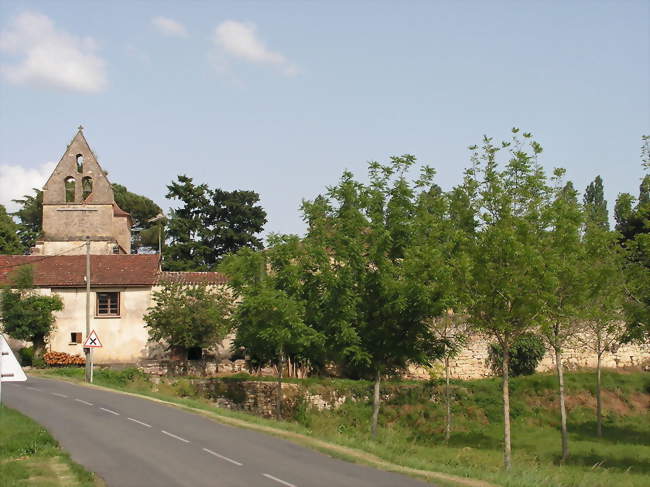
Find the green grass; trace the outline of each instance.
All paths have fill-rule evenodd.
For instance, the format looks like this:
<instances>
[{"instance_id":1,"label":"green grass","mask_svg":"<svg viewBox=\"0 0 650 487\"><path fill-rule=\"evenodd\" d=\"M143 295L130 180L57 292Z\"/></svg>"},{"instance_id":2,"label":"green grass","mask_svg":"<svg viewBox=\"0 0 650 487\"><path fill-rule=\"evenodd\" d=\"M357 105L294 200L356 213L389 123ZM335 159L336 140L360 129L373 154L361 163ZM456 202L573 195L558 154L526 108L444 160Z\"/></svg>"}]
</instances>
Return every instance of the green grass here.
<instances>
[{"instance_id":1,"label":"green grass","mask_svg":"<svg viewBox=\"0 0 650 487\"><path fill-rule=\"evenodd\" d=\"M570 457L566 464L559 465L560 441L555 379L553 375L541 374L513 379L511 389L512 424L514 468L509 474L502 471L502 415L499 379L454 381L453 434L448 446L443 441L444 413L443 386L441 382L388 382L382 389L390 397L382 406L379 437L373 441L368 433L372 405L365 398L370 391L370 383L362 381L312 379L301 382L312 391L325 392L334 388L357 397L357 401L348 401L335 412L299 411L294 422L277 422L238 412L215 408L209 401L198 397L188 379L180 379L176 384L153 386L145 376L132 370L119 371L97 370L96 384L142 394L263 426L269 426L367 452L397 465L479 479L506 486L629 487L650 485L650 377L646 372L620 373L606 370L603 375L605 407L604 438L598 438L595 433L594 400L594 374L590 371L568 373L566 379L569 411ZM84 376L81 369L55 369L45 373L79 380ZM231 380L244 380L249 378L242 376Z\"/></svg>"},{"instance_id":2,"label":"green grass","mask_svg":"<svg viewBox=\"0 0 650 487\"><path fill-rule=\"evenodd\" d=\"M0 487L25 487L29 486L48 487L95 487L101 484L94 476L72 461L67 454L60 449L57 443L45 429L29 418L12 409L0 405Z\"/></svg>"}]
</instances>

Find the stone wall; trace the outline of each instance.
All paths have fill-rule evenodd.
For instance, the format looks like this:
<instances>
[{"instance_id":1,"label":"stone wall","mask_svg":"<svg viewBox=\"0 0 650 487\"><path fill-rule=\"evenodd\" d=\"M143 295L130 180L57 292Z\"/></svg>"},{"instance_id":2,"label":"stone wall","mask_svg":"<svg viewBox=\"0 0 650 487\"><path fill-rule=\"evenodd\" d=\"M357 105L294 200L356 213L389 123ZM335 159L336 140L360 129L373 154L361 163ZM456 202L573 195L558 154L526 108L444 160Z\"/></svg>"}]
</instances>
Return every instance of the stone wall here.
<instances>
[{"instance_id":1,"label":"stone wall","mask_svg":"<svg viewBox=\"0 0 650 487\"><path fill-rule=\"evenodd\" d=\"M463 351L454 359L450 362L452 378L471 379L493 376L488 364L488 348L491 341L483 337L476 336L471 338ZM650 365L650 345L622 345L614 352L606 352L603 356L602 366L608 368L635 367L642 367ZM567 369L586 368L595 368L597 359L596 354L581 345L574 345L567 348L563 354L563 364ZM552 353L547 352L537 368L538 373L555 369L555 359ZM432 371L439 375L439 370Z\"/></svg>"}]
</instances>

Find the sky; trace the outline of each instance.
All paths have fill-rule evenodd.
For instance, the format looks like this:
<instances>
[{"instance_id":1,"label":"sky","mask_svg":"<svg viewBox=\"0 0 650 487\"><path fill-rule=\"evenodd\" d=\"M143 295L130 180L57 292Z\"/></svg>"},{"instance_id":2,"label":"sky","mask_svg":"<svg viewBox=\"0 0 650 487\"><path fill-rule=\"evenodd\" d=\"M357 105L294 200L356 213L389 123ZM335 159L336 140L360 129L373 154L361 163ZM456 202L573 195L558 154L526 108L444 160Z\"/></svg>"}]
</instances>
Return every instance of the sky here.
<instances>
[{"instance_id":1,"label":"sky","mask_svg":"<svg viewBox=\"0 0 650 487\"><path fill-rule=\"evenodd\" d=\"M619 192L637 193L642 173L640 156L641 135L650 133L650 4L646 1L529 2L473 1L161 1L0 1L0 203L15 211L12 199L43 185L80 125L110 179L154 200L166 210L178 204L165 199L166 185L183 173L214 188L255 190L269 216L264 232L303 234L305 228L299 209L301 202L322 193L348 169L364 180L368 161L387 162L392 155L411 154L437 170L437 183L447 190L459 183L469 160L468 147L487 135L506 140L513 125L532 133L545 149L540 162L549 170L560 166L581 191L597 175L602 175L611 212Z\"/></svg>"}]
</instances>

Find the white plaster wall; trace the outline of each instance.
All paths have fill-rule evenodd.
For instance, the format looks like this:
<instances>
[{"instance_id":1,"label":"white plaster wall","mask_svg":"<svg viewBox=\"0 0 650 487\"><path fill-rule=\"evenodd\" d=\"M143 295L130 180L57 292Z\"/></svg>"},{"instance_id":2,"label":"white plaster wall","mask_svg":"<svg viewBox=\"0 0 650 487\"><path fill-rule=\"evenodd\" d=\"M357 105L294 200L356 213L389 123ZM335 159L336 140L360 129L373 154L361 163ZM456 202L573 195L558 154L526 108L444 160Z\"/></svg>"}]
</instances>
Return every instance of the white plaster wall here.
<instances>
[{"instance_id":1,"label":"white plaster wall","mask_svg":"<svg viewBox=\"0 0 650 487\"><path fill-rule=\"evenodd\" d=\"M96 364L109 363L132 363L147 356L148 331L144 326L143 317L151 303L151 288L98 288L92 290L90 298L91 316L90 328L95 330L102 343L103 348L94 350L94 360ZM70 344L70 336L71 332L81 332L85 341L85 316L86 296L85 289L56 289L52 291L63 299L64 309L56 314L56 329L50 338L48 347L50 350L83 355L82 344ZM121 293L121 317L95 318L96 292L117 291Z\"/></svg>"}]
</instances>

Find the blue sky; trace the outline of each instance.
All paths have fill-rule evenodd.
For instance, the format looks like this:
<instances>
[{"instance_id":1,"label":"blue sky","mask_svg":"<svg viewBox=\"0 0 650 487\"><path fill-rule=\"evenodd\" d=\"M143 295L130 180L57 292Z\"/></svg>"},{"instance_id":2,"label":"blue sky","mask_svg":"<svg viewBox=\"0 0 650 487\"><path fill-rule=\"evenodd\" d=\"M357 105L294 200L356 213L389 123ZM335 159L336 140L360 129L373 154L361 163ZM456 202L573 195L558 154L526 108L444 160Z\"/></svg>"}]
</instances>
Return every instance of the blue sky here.
<instances>
[{"instance_id":1,"label":"blue sky","mask_svg":"<svg viewBox=\"0 0 650 487\"><path fill-rule=\"evenodd\" d=\"M0 205L32 186L41 186L80 124L111 180L152 198L167 210L173 203L164 200L165 186L181 172L213 187L256 190L269 216L266 232L304 232L298 208L302 199L316 196L348 169L362 176L368 160L386 161L391 155L410 153L438 170L438 183L446 189L458 183L470 156L467 148L486 134L506 139L513 125L532 132L545 148L541 162L549 169L561 165L580 190L599 173L603 177L611 211L618 192L637 192L642 173L639 156L641 135L650 133L650 14L647 1L598 2L338 1L143 2L5 1L0 3Z\"/></svg>"}]
</instances>

